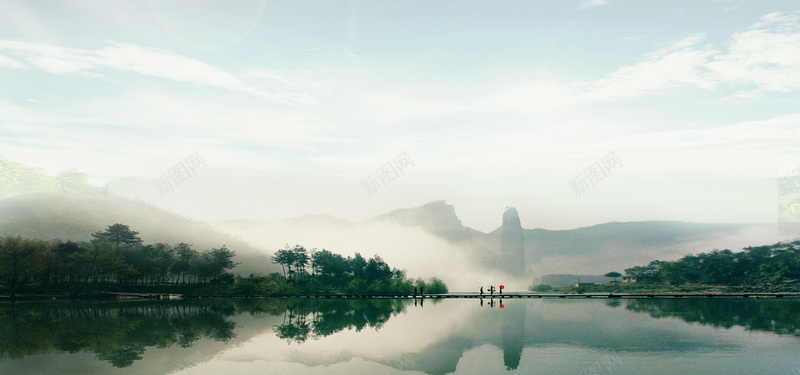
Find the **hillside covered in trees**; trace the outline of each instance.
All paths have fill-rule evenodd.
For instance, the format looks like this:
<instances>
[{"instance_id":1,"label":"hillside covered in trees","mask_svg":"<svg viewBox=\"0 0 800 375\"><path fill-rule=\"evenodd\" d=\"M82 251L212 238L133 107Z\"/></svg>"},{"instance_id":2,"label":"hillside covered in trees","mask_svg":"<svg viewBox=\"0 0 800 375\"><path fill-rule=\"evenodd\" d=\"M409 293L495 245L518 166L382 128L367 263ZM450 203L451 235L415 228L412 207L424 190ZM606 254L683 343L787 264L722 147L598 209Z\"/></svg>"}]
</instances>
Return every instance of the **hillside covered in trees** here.
<instances>
[{"instance_id":1,"label":"hillside covered in trees","mask_svg":"<svg viewBox=\"0 0 800 375\"><path fill-rule=\"evenodd\" d=\"M795 282L800 279L800 240L786 243L783 242L765 246L747 247L741 252L733 252L727 249L708 252L695 255L687 255L675 261L663 261L655 260L644 266L638 266L626 269L626 273L636 278L637 283L655 284L666 283L676 286L687 284L723 285L730 286L759 285Z\"/></svg>"},{"instance_id":2,"label":"hillside covered in trees","mask_svg":"<svg viewBox=\"0 0 800 375\"><path fill-rule=\"evenodd\" d=\"M58 292L77 294L117 291L254 296L305 294L362 294L411 295L415 287L426 289L428 293L446 293L447 289L442 281L434 278L430 283L408 279L403 271L392 268L378 256L366 259L356 252L354 257L344 257L326 250L312 250L310 254L301 246L279 250L271 260L284 268L284 274L254 275L244 278L229 272L238 265L233 261L236 252L224 246L198 251L189 244L182 242L173 246L165 243L143 244L139 233L122 224L114 224L99 232L93 233L91 241L79 242L54 240L50 241L25 239L20 237L0 237L0 291L5 291L11 299L24 292L43 294Z\"/></svg>"}]
</instances>

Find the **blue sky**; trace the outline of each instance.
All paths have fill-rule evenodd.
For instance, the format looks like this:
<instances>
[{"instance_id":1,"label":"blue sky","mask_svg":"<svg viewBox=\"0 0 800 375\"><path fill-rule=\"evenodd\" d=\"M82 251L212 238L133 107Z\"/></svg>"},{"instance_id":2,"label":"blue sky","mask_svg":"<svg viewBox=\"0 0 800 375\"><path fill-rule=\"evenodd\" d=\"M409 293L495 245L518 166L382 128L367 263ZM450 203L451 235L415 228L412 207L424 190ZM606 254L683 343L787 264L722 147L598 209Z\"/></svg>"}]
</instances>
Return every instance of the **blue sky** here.
<instances>
[{"instance_id":1,"label":"blue sky","mask_svg":"<svg viewBox=\"0 0 800 375\"><path fill-rule=\"evenodd\" d=\"M0 5L0 156L57 173L74 167L87 173L91 182L201 220L292 217L308 213L324 213L356 220L442 198L453 204L465 224L485 231L498 227L505 206L517 206L524 226L560 229L612 221L665 219L704 222L776 222L777 179L800 165L797 145L800 140L800 4L784 1L399 1L200 1L3 1ZM208 164L167 194L160 195L153 182L196 151ZM415 164L371 196L362 186L381 167L405 151ZM578 195L570 184L612 151L622 164Z\"/></svg>"}]
</instances>

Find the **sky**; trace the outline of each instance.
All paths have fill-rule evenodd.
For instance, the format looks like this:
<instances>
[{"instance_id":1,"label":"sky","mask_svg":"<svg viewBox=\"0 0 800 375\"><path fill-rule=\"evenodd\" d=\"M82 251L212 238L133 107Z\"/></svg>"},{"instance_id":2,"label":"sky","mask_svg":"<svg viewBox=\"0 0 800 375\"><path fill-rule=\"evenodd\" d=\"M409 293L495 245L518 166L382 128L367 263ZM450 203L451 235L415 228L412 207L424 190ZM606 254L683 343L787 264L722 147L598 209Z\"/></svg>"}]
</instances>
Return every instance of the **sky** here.
<instances>
[{"instance_id":1,"label":"sky","mask_svg":"<svg viewBox=\"0 0 800 375\"><path fill-rule=\"evenodd\" d=\"M361 221L396 209L443 199L454 206L463 224L485 232L499 228L505 207L517 207L524 228L567 229L612 221L677 220L696 222L777 223L777 179L800 167L800 3L762 0L620 1L608 0L542 1L292 0L212 1L5 1L0 2L0 157L56 174L74 168L87 174L88 182L198 220L289 218L310 213Z\"/></svg>"}]
</instances>

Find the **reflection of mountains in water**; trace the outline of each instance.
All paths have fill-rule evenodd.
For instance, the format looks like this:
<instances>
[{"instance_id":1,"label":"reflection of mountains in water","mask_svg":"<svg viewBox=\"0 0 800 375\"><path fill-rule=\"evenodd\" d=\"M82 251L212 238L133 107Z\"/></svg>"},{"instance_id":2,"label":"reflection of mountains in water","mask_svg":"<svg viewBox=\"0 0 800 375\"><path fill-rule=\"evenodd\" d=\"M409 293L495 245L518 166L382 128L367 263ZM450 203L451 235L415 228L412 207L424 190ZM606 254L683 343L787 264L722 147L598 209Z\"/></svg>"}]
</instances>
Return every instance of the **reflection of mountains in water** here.
<instances>
[{"instance_id":1,"label":"reflection of mountains in water","mask_svg":"<svg viewBox=\"0 0 800 375\"><path fill-rule=\"evenodd\" d=\"M613 300L603 301L596 300L550 301L506 301L503 309L485 309L464 324L463 329L440 339L420 352L403 354L400 358L385 363L401 370L419 371L431 375L448 374L456 371L460 360L467 352L488 344L503 350L503 363L507 370L517 369L523 360L523 348L567 345L602 352L620 353L629 352L685 352L702 351L711 348L734 347L737 344L718 342L705 331L701 331L677 322L669 325L655 323L649 318L638 313L644 312L654 317L677 317L686 322L699 322L713 326L727 328L738 325L751 330L797 335L800 331L800 319L795 313L800 307L800 300L673 300L667 299L645 300Z\"/></svg>"},{"instance_id":2,"label":"reflection of mountains in water","mask_svg":"<svg viewBox=\"0 0 800 375\"><path fill-rule=\"evenodd\" d=\"M59 352L93 352L98 359L121 368L140 362L148 348L194 348L204 342L244 342L267 331L294 345L336 334L345 330L360 331L365 328L380 329L397 314L408 313L416 316L399 328L413 336L432 334L416 325L422 319L442 319L434 315L457 311L465 312L464 319L452 328L434 335L424 348L405 352L394 358L363 358L402 370L419 371L430 375L453 373L466 353L487 345L501 348L504 367L509 370L517 369L524 362L523 349L532 347L569 346L607 352L691 352L713 346L736 345L717 342L707 331L688 326L676 320L656 323L651 317L676 317L686 322L696 322L715 327L743 326L747 329L800 336L800 320L795 313L800 307L800 300L787 299L735 300L731 299L588 300L509 300L500 309L500 303L479 305L475 300L432 300L415 308L411 300L381 299L346 300L310 299L206 299L200 300L112 303L0 305L0 359ZM309 367L348 361L355 353L341 353L327 358L302 357L299 361ZM213 350L222 351L226 346L221 343Z\"/></svg>"}]
</instances>

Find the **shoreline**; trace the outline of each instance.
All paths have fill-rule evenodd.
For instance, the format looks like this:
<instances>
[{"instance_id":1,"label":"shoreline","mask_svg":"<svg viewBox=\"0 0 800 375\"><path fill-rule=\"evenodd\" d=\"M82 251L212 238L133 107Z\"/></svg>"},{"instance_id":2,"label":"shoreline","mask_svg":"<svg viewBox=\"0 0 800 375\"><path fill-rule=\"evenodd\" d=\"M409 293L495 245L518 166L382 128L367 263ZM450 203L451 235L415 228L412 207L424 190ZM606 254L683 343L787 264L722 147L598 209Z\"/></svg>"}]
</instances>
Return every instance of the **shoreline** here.
<instances>
[{"instance_id":1,"label":"shoreline","mask_svg":"<svg viewBox=\"0 0 800 375\"><path fill-rule=\"evenodd\" d=\"M278 299L427 299L551 299L699 299L721 298L730 299L751 299L800 298L800 293L793 292L779 293L703 293L671 292L647 293L554 293L514 292L492 295L458 292L443 294L399 295L384 294L316 294L294 295L262 295L250 296L228 295L207 295L152 293L127 293L114 292L110 293L101 293L77 295L61 294L27 294L19 295L13 300L7 295L0 295L0 303L7 302L26 302L98 300L119 302L124 301L175 301L189 299L214 298L234 298L257 299L271 298Z\"/></svg>"}]
</instances>

